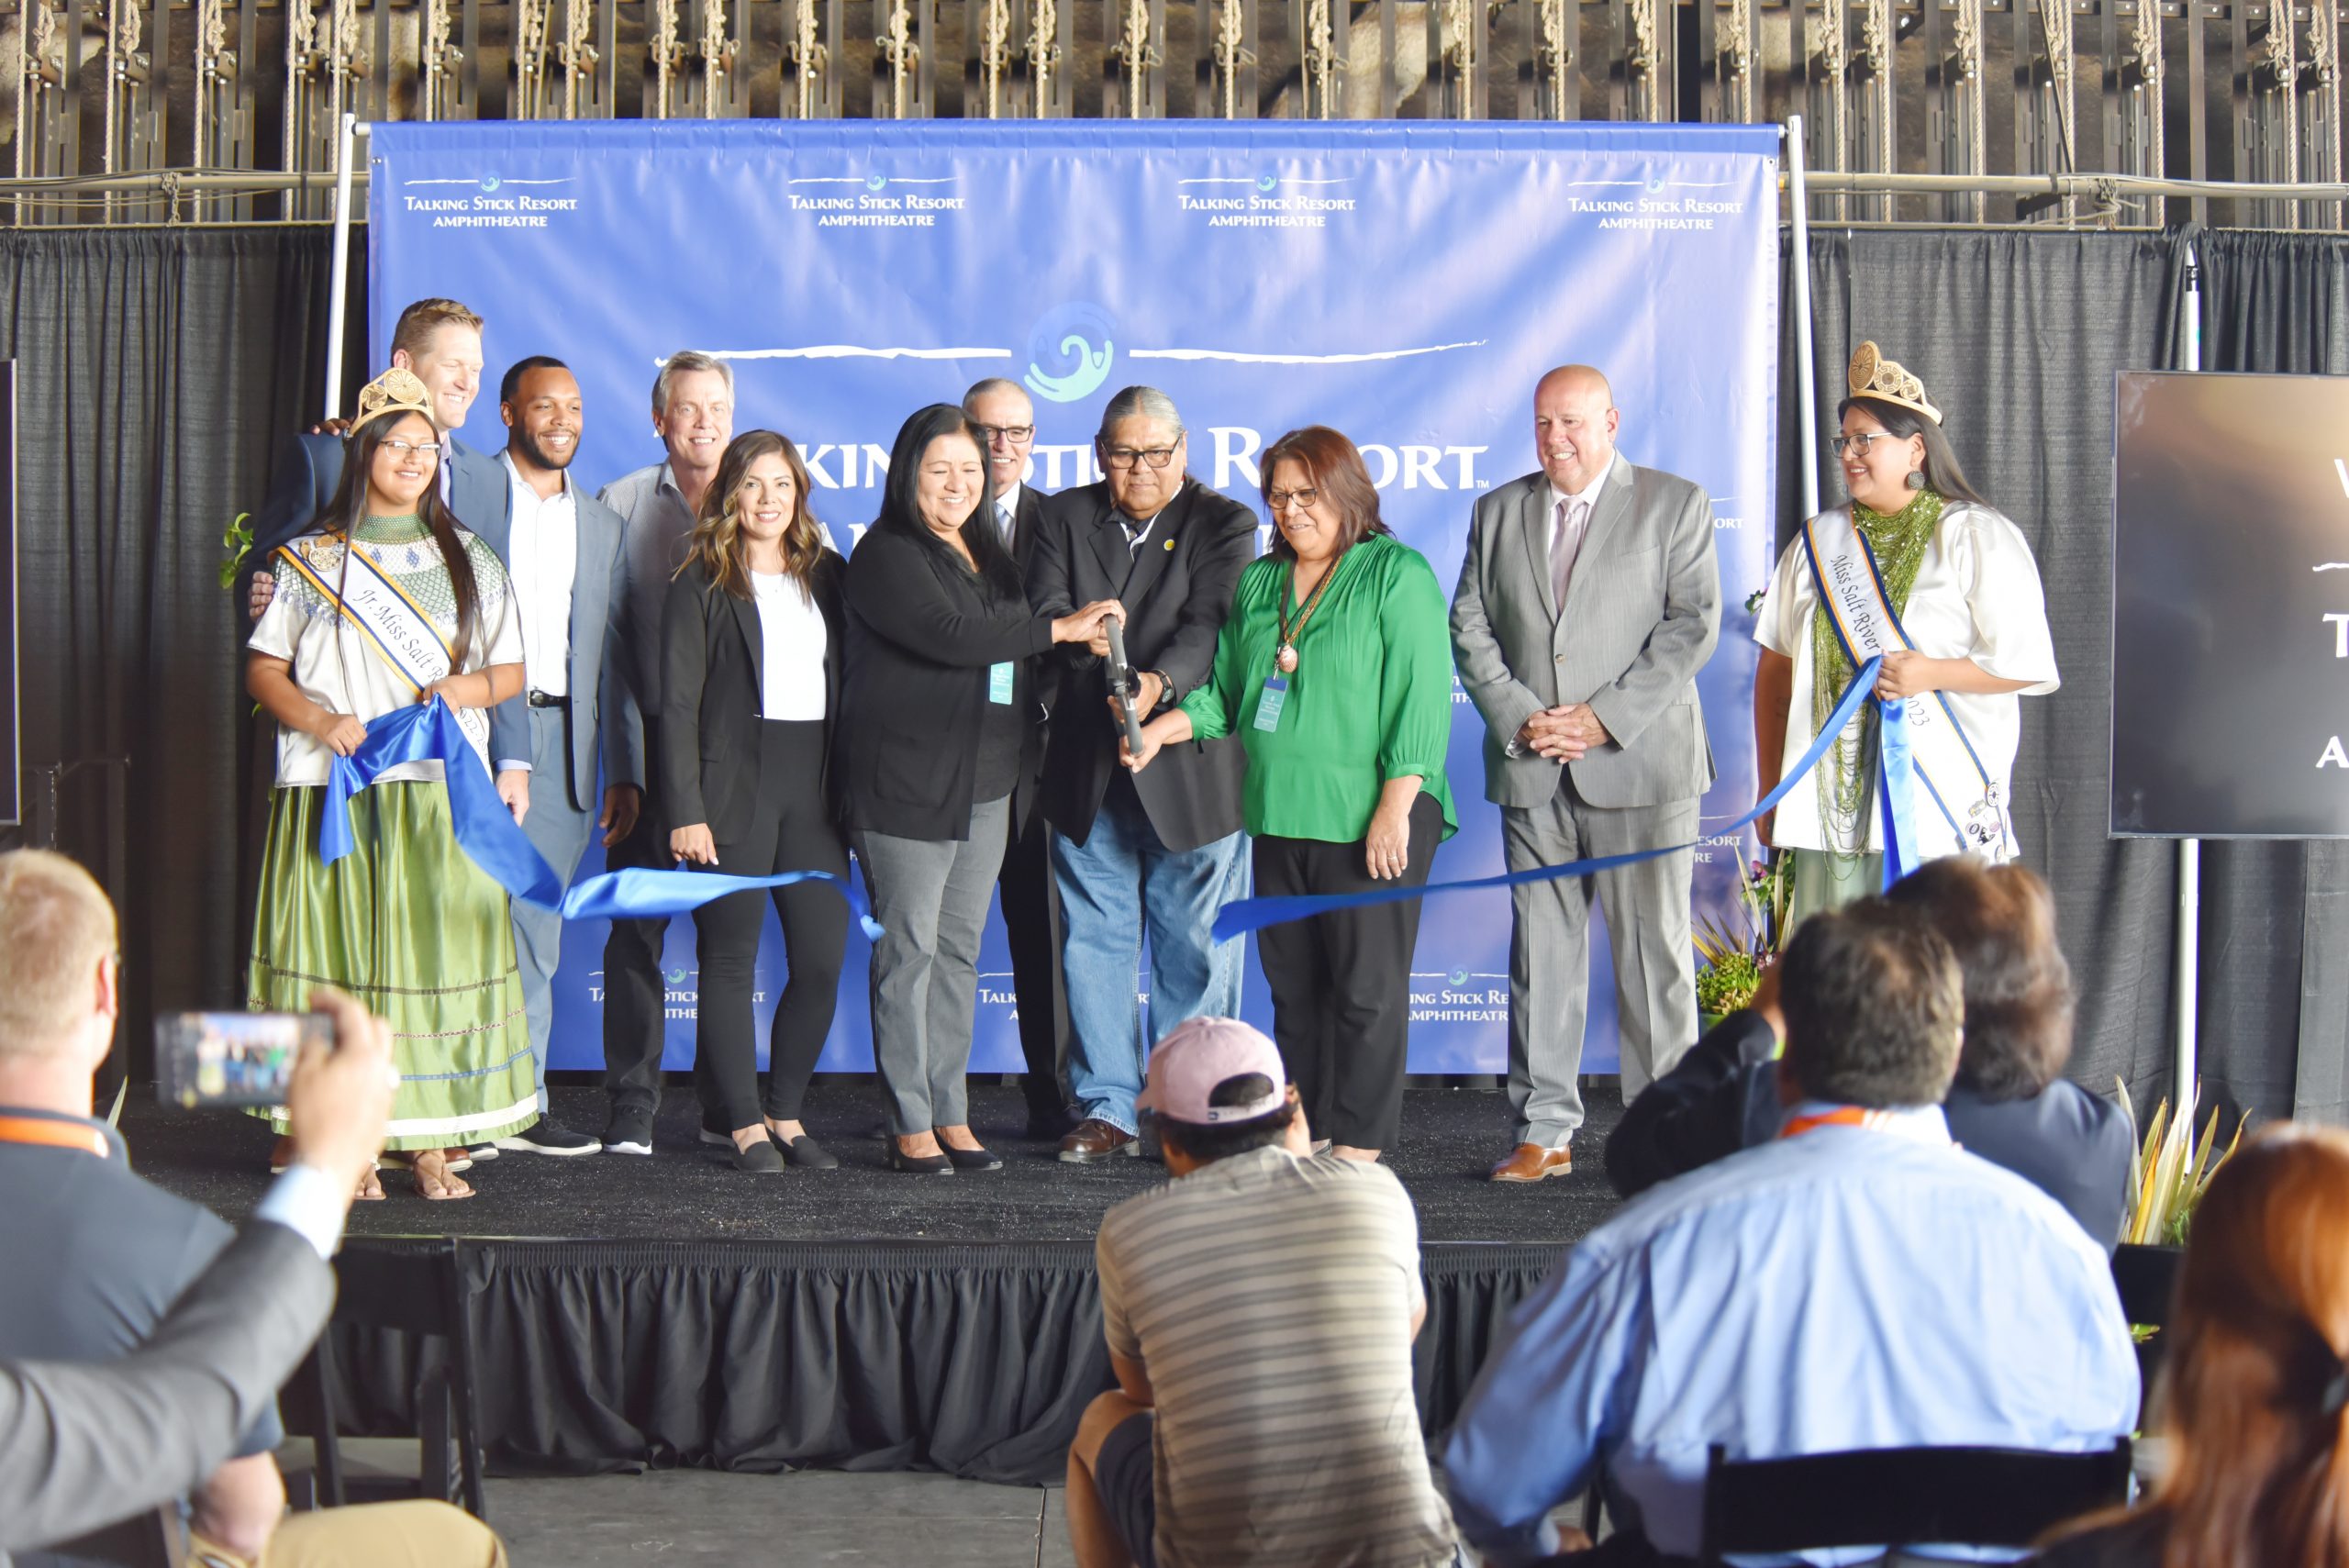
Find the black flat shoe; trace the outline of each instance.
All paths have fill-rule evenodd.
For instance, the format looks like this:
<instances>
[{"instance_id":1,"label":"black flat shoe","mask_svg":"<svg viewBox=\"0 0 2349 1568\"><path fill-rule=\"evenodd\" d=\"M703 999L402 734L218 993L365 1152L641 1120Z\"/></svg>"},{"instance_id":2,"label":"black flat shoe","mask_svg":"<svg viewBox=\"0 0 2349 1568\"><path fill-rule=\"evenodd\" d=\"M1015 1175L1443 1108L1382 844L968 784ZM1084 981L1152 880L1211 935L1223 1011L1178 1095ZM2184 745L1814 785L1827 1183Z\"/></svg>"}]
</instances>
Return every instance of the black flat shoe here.
<instances>
[{"instance_id":1,"label":"black flat shoe","mask_svg":"<svg viewBox=\"0 0 2349 1568\"><path fill-rule=\"evenodd\" d=\"M983 1148L971 1150L958 1149L941 1142L941 1147L952 1168L958 1171L991 1171L1003 1169L1004 1162L1000 1157Z\"/></svg>"},{"instance_id":2,"label":"black flat shoe","mask_svg":"<svg viewBox=\"0 0 2349 1568\"><path fill-rule=\"evenodd\" d=\"M781 1151L787 1163L792 1167L808 1169L837 1169L840 1164L839 1159L829 1152L809 1135L803 1134L798 1138L786 1141L777 1138L771 1140Z\"/></svg>"},{"instance_id":3,"label":"black flat shoe","mask_svg":"<svg viewBox=\"0 0 2349 1568\"><path fill-rule=\"evenodd\" d=\"M738 1148L732 1151L732 1162L738 1171L758 1173L783 1173L786 1168L785 1158L771 1140L763 1140L745 1149Z\"/></svg>"},{"instance_id":4,"label":"black flat shoe","mask_svg":"<svg viewBox=\"0 0 2349 1568\"><path fill-rule=\"evenodd\" d=\"M922 1156L905 1153L892 1139L887 1147L887 1165L890 1170L906 1173L930 1175L954 1173L956 1166L944 1156Z\"/></svg>"}]
</instances>

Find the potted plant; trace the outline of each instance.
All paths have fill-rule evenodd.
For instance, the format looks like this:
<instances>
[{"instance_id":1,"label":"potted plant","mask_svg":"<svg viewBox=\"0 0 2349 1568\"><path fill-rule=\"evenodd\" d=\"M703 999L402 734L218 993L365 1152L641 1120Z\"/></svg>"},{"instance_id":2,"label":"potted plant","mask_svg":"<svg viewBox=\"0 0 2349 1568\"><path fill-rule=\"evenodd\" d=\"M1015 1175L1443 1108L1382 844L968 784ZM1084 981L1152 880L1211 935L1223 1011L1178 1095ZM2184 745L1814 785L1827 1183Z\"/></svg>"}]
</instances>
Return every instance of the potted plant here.
<instances>
[{"instance_id":1,"label":"potted plant","mask_svg":"<svg viewBox=\"0 0 2349 1568\"><path fill-rule=\"evenodd\" d=\"M1737 888L1735 912L1725 918L1709 916L1697 922L1693 937L1698 961L1696 980L1701 1030L1709 1031L1729 1014L1749 1005L1759 984L1763 969L1778 952L1785 940L1793 895L1792 857L1774 855L1768 862L1754 862Z\"/></svg>"},{"instance_id":2,"label":"potted plant","mask_svg":"<svg viewBox=\"0 0 2349 1568\"><path fill-rule=\"evenodd\" d=\"M2216 1173L2234 1152L2251 1118L2246 1111L2226 1148L2212 1158L2221 1111L2213 1106L2198 1140L2193 1128L2199 1084L2189 1089L2174 1119L2165 1098L2141 1138L2125 1084L2116 1084L2132 1129L2131 1208L2111 1262L2116 1284L2136 1340L2143 1385L2150 1389L2164 1355L2158 1329L2167 1318L2185 1244L2196 1210Z\"/></svg>"}]
</instances>

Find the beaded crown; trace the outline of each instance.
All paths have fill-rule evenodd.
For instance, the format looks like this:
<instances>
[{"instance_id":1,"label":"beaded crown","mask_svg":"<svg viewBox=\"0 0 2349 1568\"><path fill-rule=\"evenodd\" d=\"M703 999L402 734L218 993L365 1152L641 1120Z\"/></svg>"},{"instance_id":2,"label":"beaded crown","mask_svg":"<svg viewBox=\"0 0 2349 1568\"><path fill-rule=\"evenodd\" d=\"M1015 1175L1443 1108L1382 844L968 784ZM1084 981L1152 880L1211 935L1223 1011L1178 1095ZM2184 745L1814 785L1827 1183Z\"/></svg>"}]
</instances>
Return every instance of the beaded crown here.
<instances>
[{"instance_id":1,"label":"beaded crown","mask_svg":"<svg viewBox=\"0 0 2349 1568\"><path fill-rule=\"evenodd\" d=\"M376 417L408 412L418 413L429 420L433 418L429 391L414 372L395 365L362 388L348 430L353 433Z\"/></svg>"},{"instance_id":2,"label":"beaded crown","mask_svg":"<svg viewBox=\"0 0 2349 1568\"><path fill-rule=\"evenodd\" d=\"M1940 411L1927 400L1920 380L1898 362L1883 358L1876 343L1864 340L1851 359L1848 371L1849 395L1891 403L1920 413L1938 426L1942 421Z\"/></svg>"}]
</instances>

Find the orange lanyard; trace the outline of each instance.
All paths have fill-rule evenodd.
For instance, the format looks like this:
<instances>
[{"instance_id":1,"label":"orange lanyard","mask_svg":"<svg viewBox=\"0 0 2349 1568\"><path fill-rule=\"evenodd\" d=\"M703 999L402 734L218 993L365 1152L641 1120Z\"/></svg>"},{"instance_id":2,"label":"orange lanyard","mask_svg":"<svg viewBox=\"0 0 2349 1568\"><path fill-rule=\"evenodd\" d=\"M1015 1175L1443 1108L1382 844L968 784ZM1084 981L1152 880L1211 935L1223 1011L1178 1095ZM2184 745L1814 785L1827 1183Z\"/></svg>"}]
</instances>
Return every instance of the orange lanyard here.
<instances>
[{"instance_id":1,"label":"orange lanyard","mask_svg":"<svg viewBox=\"0 0 2349 1568\"><path fill-rule=\"evenodd\" d=\"M26 1117L0 1116L0 1142L48 1146L79 1150L105 1159L111 1153L106 1139L96 1129L74 1123Z\"/></svg>"},{"instance_id":2,"label":"orange lanyard","mask_svg":"<svg viewBox=\"0 0 2349 1568\"><path fill-rule=\"evenodd\" d=\"M1783 1127L1778 1136L1782 1139L1795 1138L1821 1127L1835 1126L1871 1127L1880 1125L1885 1113L1856 1106L1842 1106L1833 1110L1794 1118Z\"/></svg>"}]
</instances>

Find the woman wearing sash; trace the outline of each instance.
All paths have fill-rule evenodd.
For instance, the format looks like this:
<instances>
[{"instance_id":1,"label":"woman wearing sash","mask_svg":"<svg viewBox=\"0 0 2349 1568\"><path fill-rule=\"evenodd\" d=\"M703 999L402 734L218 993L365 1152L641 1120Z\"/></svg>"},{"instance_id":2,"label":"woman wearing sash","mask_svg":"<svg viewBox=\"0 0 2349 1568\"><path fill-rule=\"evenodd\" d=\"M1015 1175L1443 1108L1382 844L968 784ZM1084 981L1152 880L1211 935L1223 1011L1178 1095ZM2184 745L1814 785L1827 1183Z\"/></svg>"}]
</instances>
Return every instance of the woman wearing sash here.
<instances>
[{"instance_id":1,"label":"woman wearing sash","mask_svg":"<svg viewBox=\"0 0 2349 1568\"><path fill-rule=\"evenodd\" d=\"M1209 681L1141 729L1141 749L1124 759L1138 773L1168 743L1240 734L1248 756L1243 798L1257 896L1332 895L1426 884L1436 849L1457 827L1446 774L1453 678L1447 599L1426 559L1396 539L1380 517L1377 495L1356 446L1338 430L1317 426L1286 433L1262 455L1263 495L1277 530L1270 551L1245 568L1219 634ZM1315 1135L1345 1157L1374 1162L1399 1136L1409 1010L1410 969L1422 905L1414 899L1325 912L1259 931L1259 953L1274 1003L1275 1038Z\"/></svg>"},{"instance_id":2,"label":"woman wearing sash","mask_svg":"<svg viewBox=\"0 0 2349 1568\"><path fill-rule=\"evenodd\" d=\"M1782 555L1755 621L1761 651L1755 690L1756 757L1777 760L1768 775L1778 780L1810 749L1858 663L1883 652L1876 698L1903 704L1913 773L1909 817L1917 862L1968 851L1999 863L2019 856L2010 811L2012 766L2020 737L2020 695L2052 693L2059 683L2036 563L2020 529L1970 487L1920 381L1865 341L1852 360L1834 450L1853 500L1808 521ZM1886 830L1878 797L1880 711L1872 702L1757 828L1763 842L1795 855L1794 919L1881 890ZM1823 601L1817 585L1823 576L1838 589Z\"/></svg>"},{"instance_id":3,"label":"woman wearing sash","mask_svg":"<svg viewBox=\"0 0 2349 1568\"><path fill-rule=\"evenodd\" d=\"M457 525L439 493L440 439L423 384L397 367L363 389L348 437L342 482L319 529L293 540L272 557L280 587L250 638L247 689L279 723L278 751L248 999L253 1010L306 1011L313 985L335 984L391 1021L399 1084L386 1150L404 1152L420 1195L438 1200L473 1195L449 1167L449 1149L519 1132L540 1115L506 892L458 846L441 761L399 764L349 800L354 851L328 866L318 846L332 759L357 751L373 719L437 696L455 711L472 751L444 765L487 769L488 708L522 689L519 618L506 572L492 549ZM384 1195L372 1174L359 1195ZM270 1118L284 1132L283 1108Z\"/></svg>"},{"instance_id":4,"label":"woman wearing sash","mask_svg":"<svg viewBox=\"0 0 2349 1568\"><path fill-rule=\"evenodd\" d=\"M663 706L659 739L660 797L675 823L669 843L678 860L724 874L758 877L801 871L849 877L849 852L829 777L843 647L842 558L829 548L810 507L810 476L792 442L772 430L739 434L725 449L667 596L663 638ZM760 1173L839 1165L800 1123L804 1095L832 1022L847 938L848 909L837 887L804 883L718 897L695 912L699 983L696 1076L706 1137L729 1139L737 1169ZM773 1009L770 1071L761 1100L752 1014L756 962L770 899L785 937L788 977Z\"/></svg>"}]
</instances>

